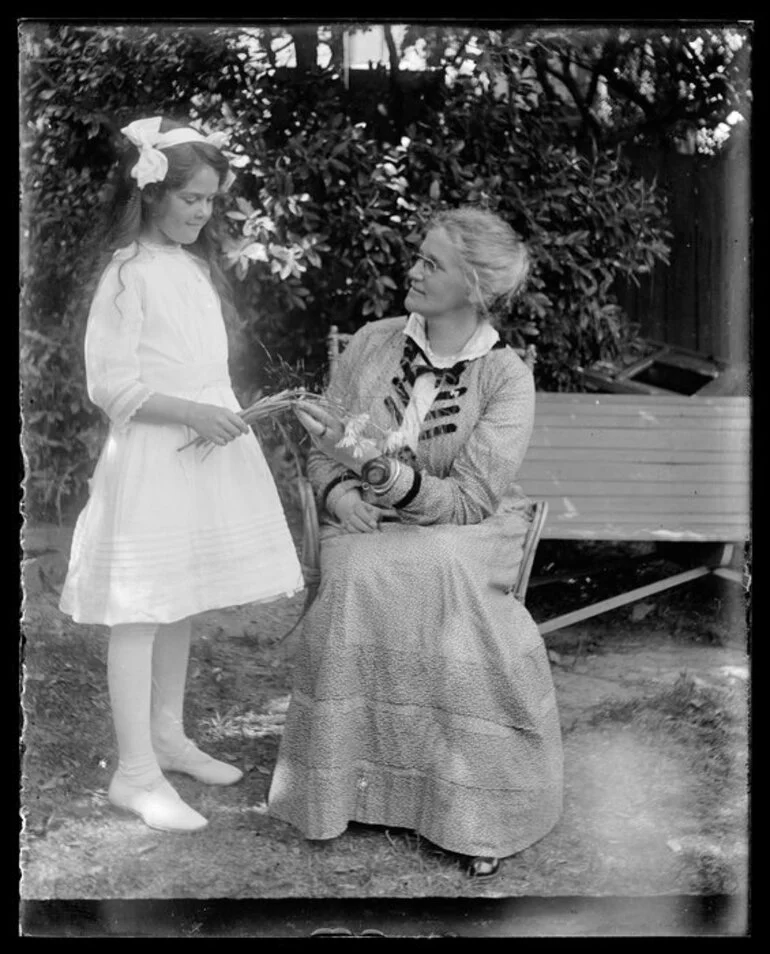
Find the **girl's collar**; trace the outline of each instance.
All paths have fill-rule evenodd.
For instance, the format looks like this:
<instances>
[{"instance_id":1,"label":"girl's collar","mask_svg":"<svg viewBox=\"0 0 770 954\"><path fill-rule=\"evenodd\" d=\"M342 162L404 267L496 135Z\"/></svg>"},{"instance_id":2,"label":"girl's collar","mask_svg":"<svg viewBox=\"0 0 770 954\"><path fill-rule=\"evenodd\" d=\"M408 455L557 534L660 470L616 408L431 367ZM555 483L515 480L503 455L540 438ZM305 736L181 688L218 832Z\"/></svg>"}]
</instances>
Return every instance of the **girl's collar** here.
<instances>
[{"instance_id":1,"label":"girl's collar","mask_svg":"<svg viewBox=\"0 0 770 954\"><path fill-rule=\"evenodd\" d=\"M141 238L137 240L137 244L152 251L169 252L176 252L183 251L184 247L179 243L174 243L170 244L154 241L147 239Z\"/></svg>"}]
</instances>

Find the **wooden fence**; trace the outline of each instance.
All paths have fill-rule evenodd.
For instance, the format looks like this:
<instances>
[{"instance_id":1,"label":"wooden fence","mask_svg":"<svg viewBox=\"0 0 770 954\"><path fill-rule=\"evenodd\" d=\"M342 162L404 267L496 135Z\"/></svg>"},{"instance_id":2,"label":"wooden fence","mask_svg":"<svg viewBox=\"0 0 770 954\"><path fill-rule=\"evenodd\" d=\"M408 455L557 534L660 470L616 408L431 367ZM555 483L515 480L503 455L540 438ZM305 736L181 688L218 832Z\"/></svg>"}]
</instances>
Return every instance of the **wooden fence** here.
<instances>
[{"instance_id":1,"label":"wooden fence","mask_svg":"<svg viewBox=\"0 0 770 954\"><path fill-rule=\"evenodd\" d=\"M629 286L617 290L629 318L640 325L642 335L736 364L744 364L748 361L750 309L750 195L748 134L734 135L725 151L716 156L687 155L641 147L627 148L626 155L637 172L651 181L654 177L667 194L672 236L670 266L658 265L639 287Z\"/></svg>"}]
</instances>

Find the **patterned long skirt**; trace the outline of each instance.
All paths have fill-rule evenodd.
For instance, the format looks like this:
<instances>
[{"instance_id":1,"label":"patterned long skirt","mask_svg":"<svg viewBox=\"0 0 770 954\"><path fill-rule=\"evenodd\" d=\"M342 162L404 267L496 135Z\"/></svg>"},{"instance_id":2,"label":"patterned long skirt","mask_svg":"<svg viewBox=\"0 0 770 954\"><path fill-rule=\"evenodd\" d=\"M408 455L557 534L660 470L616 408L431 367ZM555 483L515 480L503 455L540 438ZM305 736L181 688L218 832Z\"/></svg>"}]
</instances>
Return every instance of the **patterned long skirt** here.
<instances>
[{"instance_id":1,"label":"patterned long skirt","mask_svg":"<svg viewBox=\"0 0 770 954\"><path fill-rule=\"evenodd\" d=\"M527 609L502 589L519 561L527 521L518 514L469 526L386 526L375 534L346 534L329 526L322 530L322 581L317 598L308 614L296 658L292 695L269 795L269 813L294 825L309 839L328 839L342 834L349 821L412 829L441 848L458 853L504 857L519 852L548 833L560 817L562 802L562 744L553 684L544 643Z\"/></svg>"}]
</instances>

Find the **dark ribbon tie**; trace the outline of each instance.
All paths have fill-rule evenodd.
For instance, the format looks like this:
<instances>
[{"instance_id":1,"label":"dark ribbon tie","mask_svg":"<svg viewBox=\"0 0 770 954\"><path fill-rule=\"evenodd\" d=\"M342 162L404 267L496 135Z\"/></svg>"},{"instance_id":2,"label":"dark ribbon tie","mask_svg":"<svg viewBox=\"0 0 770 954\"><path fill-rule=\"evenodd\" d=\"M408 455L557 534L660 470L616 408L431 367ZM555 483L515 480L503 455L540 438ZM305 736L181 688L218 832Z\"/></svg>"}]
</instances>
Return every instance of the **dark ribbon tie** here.
<instances>
[{"instance_id":1,"label":"dark ribbon tie","mask_svg":"<svg viewBox=\"0 0 770 954\"><path fill-rule=\"evenodd\" d=\"M459 384L460 378L468 363L468 360L460 361L450 368L438 368L431 364L424 352L410 337L405 347L405 357L409 360L411 375L415 381L421 374L433 374L439 386L445 385L449 387L455 387ZM425 363L421 365L415 362L419 354Z\"/></svg>"}]
</instances>

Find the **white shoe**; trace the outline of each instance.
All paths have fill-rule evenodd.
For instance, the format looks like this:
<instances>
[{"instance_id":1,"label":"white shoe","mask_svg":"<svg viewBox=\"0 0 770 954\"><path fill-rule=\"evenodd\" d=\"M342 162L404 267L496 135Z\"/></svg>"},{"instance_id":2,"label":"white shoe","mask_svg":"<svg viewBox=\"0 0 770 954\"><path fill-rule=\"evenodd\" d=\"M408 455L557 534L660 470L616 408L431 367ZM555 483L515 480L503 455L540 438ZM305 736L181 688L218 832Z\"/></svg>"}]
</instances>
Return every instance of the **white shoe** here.
<instances>
[{"instance_id":1,"label":"white shoe","mask_svg":"<svg viewBox=\"0 0 770 954\"><path fill-rule=\"evenodd\" d=\"M235 784L243 778L243 772L234 766L214 758L199 750L190 740L187 740L182 750L172 755L156 750L156 758L162 770L178 772L186 774L205 784L226 786Z\"/></svg>"},{"instance_id":2,"label":"white shoe","mask_svg":"<svg viewBox=\"0 0 770 954\"><path fill-rule=\"evenodd\" d=\"M108 790L108 800L116 807L137 814L148 827L166 832L190 832L200 830L208 824L208 820L186 804L164 777L146 786L135 786L116 773L113 777Z\"/></svg>"}]
</instances>

